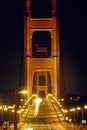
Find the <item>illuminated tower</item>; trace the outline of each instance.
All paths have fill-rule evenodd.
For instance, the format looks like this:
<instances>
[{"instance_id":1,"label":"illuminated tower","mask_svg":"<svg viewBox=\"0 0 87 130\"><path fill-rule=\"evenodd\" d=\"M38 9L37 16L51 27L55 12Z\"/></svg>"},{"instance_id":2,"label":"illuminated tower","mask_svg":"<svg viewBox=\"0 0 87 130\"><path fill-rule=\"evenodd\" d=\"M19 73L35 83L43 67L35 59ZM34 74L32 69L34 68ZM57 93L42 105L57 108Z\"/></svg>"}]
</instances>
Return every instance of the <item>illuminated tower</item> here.
<instances>
[{"instance_id":1,"label":"illuminated tower","mask_svg":"<svg viewBox=\"0 0 87 130\"><path fill-rule=\"evenodd\" d=\"M60 96L60 76L59 69L60 57L59 38L59 25L58 18L57 5L56 0L44 0L47 1L45 2L50 1L51 9L50 7L51 13L50 17L42 17L42 14L41 17L33 17L34 13L34 11L32 14L33 6L33 5L36 6L38 5L33 2L38 0L26 0L26 4L24 22L24 80L25 86L29 92L29 98L33 93L37 93L38 95L39 96L46 97L47 94L50 93L57 98L61 97ZM39 12L41 13L40 9Z\"/></svg>"}]
</instances>

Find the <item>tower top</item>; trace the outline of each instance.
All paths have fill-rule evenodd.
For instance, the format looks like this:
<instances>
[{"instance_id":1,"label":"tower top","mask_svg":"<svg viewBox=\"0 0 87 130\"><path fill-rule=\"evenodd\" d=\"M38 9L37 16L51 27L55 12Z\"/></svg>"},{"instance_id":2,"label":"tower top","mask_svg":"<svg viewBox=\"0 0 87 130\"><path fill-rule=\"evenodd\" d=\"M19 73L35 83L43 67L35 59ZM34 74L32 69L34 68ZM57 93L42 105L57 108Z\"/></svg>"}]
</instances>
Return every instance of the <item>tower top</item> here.
<instances>
[{"instance_id":1,"label":"tower top","mask_svg":"<svg viewBox=\"0 0 87 130\"><path fill-rule=\"evenodd\" d=\"M26 0L26 10L30 10L31 2L31 0Z\"/></svg>"},{"instance_id":2,"label":"tower top","mask_svg":"<svg viewBox=\"0 0 87 130\"><path fill-rule=\"evenodd\" d=\"M44 13L45 15L43 16L48 15L45 13L49 13L50 14L49 17L56 16L57 16L57 0L50 0L46 1L48 0L43 0L41 4L41 0L26 0L25 9L25 11L29 13L29 17L32 17L33 18L32 14L35 14L33 15L37 14L38 17L39 13L41 14L40 19L42 15L42 18Z\"/></svg>"},{"instance_id":3,"label":"tower top","mask_svg":"<svg viewBox=\"0 0 87 130\"><path fill-rule=\"evenodd\" d=\"M54 10L58 9L57 8L57 1L56 0L52 0L53 11Z\"/></svg>"}]
</instances>

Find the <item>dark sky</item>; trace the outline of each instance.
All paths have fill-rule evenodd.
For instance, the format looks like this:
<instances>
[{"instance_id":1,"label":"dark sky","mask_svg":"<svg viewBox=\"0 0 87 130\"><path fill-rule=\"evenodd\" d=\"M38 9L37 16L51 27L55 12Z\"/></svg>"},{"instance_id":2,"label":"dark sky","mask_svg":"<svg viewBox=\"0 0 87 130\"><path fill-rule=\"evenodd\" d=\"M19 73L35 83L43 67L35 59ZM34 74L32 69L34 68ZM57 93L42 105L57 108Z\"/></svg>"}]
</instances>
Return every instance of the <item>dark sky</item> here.
<instances>
[{"instance_id":1,"label":"dark sky","mask_svg":"<svg viewBox=\"0 0 87 130\"><path fill-rule=\"evenodd\" d=\"M61 88L64 84L66 88L66 92L71 92L76 93L87 94L87 35L87 15L86 4L84 1L80 0L58 0L59 16L60 30L60 34L61 54L61 76L62 81ZM10 89L17 88L19 87L20 79L22 80L21 74L23 70L23 68L21 71L21 67L23 64L23 50L22 52L23 46L23 34L24 28L23 30L24 14L24 0L2 0L0 3L0 89ZM20 84L23 85L23 83Z\"/></svg>"}]
</instances>

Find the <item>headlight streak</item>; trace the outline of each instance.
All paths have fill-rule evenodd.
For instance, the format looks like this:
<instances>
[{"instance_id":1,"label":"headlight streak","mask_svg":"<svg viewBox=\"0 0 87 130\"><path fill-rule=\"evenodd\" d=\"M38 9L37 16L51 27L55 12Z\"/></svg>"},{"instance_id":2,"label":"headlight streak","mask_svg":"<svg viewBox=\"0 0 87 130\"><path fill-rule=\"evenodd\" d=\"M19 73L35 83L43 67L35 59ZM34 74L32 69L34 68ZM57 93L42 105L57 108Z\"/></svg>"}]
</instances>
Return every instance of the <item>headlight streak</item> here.
<instances>
[{"instance_id":1,"label":"headlight streak","mask_svg":"<svg viewBox=\"0 0 87 130\"><path fill-rule=\"evenodd\" d=\"M35 116L37 116L40 103L42 102L42 99L40 98L36 98L35 102L36 104L34 115Z\"/></svg>"}]
</instances>

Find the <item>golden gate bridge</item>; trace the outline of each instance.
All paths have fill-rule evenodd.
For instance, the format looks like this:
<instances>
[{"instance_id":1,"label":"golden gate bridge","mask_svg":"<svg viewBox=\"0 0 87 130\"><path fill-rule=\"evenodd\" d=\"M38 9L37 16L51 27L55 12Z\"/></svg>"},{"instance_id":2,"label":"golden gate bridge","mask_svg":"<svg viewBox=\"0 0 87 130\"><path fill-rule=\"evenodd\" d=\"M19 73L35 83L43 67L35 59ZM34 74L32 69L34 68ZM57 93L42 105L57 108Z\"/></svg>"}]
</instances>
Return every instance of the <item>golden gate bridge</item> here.
<instances>
[{"instance_id":1,"label":"golden gate bridge","mask_svg":"<svg viewBox=\"0 0 87 130\"><path fill-rule=\"evenodd\" d=\"M41 16L37 17L33 17L34 15L33 11L35 12L34 10L38 11L37 15L41 11L42 11L39 5L35 5L35 1L31 0L26 0L25 2L24 23L24 88L27 89L28 93L27 97L23 97L23 102L24 103L20 104L18 99L22 99L18 96L22 93L18 90L15 94L15 102L13 106L8 106L6 105L0 106L1 124L1 128L6 129L11 129L18 130L16 129L25 130L66 130L71 129L69 130L75 129L77 130L84 129L83 126L86 126L86 117L87 113L86 112L87 106L85 103L83 106L79 106L79 104L75 104L73 107L67 106L65 106L65 103L63 98L61 98L60 87L60 52L59 31L59 22L57 6L57 1L55 0L45 0L45 5L49 2L50 8L50 14L48 18L46 13L43 18L42 13L40 13ZM75 100L79 100L78 96ZM10 121L11 125L8 125ZM43 9L45 9L45 6L44 7ZM73 100L73 98L70 99ZM65 92L65 87L64 90ZM3 123L4 120L4 125Z\"/></svg>"}]
</instances>

